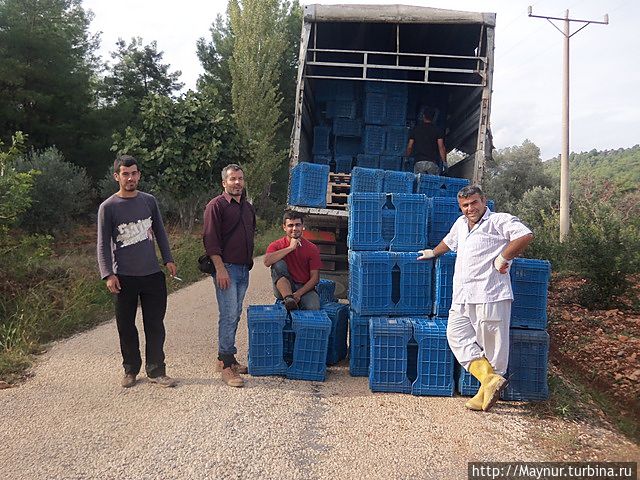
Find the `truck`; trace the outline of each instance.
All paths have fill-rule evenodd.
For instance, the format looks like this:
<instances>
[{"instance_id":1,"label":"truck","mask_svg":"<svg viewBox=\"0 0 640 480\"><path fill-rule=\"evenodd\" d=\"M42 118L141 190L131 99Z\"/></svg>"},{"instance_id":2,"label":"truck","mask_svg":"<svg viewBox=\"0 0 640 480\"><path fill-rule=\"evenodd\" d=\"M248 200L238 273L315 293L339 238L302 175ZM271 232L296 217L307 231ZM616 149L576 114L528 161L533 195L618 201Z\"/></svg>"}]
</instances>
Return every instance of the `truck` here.
<instances>
[{"instance_id":1,"label":"truck","mask_svg":"<svg viewBox=\"0 0 640 480\"><path fill-rule=\"evenodd\" d=\"M418 121L426 104L438 113L433 122L444 129L447 152L456 151L459 161L450 165L447 175L467 179L476 184L481 183L487 160L493 149L489 122L491 102L494 55L495 13L481 13L399 5L333 5L311 4L304 7L297 79L295 114L290 147L290 171L300 162L314 162L314 128L328 115L326 103L319 101L328 84L335 91L354 84L360 92L363 84L372 87L386 85L407 91L406 131ZM320 277L336 282L336 298L346 298L348 285L348 257L347 252L348 213L346 209L346 197L349 192L349 174L329 173L326 208L287 205L291 209L305 213L305 236L319 247L323 264Z\"/></svg>"}]
</instances>

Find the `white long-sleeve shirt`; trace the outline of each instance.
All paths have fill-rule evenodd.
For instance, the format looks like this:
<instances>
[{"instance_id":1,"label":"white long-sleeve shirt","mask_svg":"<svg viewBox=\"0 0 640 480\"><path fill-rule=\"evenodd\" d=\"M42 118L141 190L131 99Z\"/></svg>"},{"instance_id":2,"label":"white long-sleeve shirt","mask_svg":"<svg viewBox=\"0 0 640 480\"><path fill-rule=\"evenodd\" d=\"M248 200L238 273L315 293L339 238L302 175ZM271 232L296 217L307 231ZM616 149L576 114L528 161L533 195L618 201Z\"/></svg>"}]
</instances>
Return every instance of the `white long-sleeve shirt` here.
<instances>
[{"instance_id":1,"label":"white long-sleeve shirt","mask_svg":"<svg viewBox=\"0 0 640 480\"><path fill-rule=\"evenodd\" d=\"M457 253L453 281L452 304L477 304L494 302L513 298L510 278L510 274L501 274L495 269L493 264L494 260L504 249L509 242L532 233L517 217L506 213L494 213L487 208L482 218L470 231L467 217L463 215L459 217L443 240L449 249Z\"/></svg>"}]
</instances>

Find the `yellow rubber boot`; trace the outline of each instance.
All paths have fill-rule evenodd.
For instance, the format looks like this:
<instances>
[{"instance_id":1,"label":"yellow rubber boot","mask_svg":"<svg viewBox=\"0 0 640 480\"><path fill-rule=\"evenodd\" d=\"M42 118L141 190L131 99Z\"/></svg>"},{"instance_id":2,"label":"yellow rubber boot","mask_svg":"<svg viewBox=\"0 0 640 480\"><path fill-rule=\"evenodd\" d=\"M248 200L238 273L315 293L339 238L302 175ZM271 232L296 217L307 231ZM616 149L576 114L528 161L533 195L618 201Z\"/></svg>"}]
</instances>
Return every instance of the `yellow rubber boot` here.
<instances>
[{"instance_id":1,"label":"yellow rubber boot","mask_svg":"<svg viewBox=\"0 0 640 480\"><path fill-rule=\"evenodd\" d=\"M482 411L482 407L484 398L484 390L482 386L480 386L478 391L474 397L473 397L465 403L465 408L475 411Z\"/></svg>"},{"instance_id":2,"label":"yellow rubber boot","mask_svg":"<svg viewBox=\"0 0 640 480\"><path fill-rule=\"evenodd\" d=\"M505 378L495 373L491 365L485 357L472 361L469 366L469 372L480 381L484 391L483 394L482 411L489 411L498 400L501 392L505 387L507 382Z\"/></svg>"}]
</instances>

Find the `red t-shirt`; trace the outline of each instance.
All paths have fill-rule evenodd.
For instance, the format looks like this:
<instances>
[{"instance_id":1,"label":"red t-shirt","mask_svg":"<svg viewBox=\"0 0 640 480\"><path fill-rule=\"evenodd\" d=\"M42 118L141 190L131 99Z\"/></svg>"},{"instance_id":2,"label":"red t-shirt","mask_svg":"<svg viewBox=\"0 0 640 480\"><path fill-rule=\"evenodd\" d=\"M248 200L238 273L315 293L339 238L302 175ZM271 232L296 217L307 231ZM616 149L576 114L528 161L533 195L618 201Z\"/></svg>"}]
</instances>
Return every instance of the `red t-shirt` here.
<instances>
[{"instance_id":1,"label":"red t-shirt","mask_svg":"<svg viewBox=\"0 0 640 480\"><path fill-rule=\"evenodd\" d=\"M289 272L294 282L304 284L310 279L310 274L311 270L320 270L322 266L319 250L317 246L311 242L301 237L301 246L288 254L284 258ZM291 241L286 235L270 244L265 253L272 253L283 249L289 247Z\"/></svg>"}]
</instances>

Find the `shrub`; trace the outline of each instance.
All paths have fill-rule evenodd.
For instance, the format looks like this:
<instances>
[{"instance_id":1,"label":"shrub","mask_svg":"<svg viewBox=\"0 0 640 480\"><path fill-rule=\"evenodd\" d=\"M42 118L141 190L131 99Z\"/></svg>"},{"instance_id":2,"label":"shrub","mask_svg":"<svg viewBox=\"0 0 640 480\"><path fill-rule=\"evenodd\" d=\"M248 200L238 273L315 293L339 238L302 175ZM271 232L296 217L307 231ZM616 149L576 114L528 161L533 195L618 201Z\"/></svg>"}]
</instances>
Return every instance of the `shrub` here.
<instances>
[{"instance_id":1,"label":"shrub","mask_svg":"<svg viewBox=\"0 0 640 480\"><path fill-rule=\"evenodd\" d=\"M40 173L34 177L33 187L31 191L32 205L20 216L19 225L30 232L49 233L71 230L78 218L88 212L92 196L90 182L85 170L64 160L60 152L54 148L50 148L41 152L33 152L29 157L23 157L16 162L15 167L17 171L24 172L34 170Z\"/></svg>"}]
</instances>

